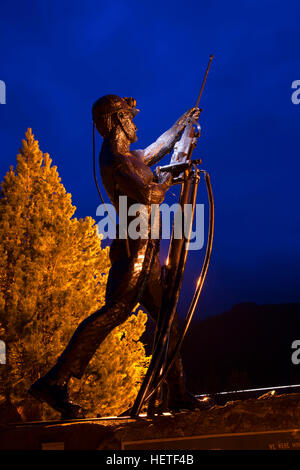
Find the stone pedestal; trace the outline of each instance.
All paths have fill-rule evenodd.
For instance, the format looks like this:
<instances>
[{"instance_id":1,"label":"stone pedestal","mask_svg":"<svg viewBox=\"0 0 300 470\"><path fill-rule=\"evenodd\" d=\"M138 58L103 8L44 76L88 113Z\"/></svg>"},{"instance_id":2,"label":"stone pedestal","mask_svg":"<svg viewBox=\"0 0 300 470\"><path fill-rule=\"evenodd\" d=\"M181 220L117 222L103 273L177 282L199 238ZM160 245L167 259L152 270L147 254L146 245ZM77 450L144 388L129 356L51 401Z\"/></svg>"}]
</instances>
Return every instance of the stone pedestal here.
<instances>
[{"instance_id":1,"label":"stone pedestal","mask_svg":"<svg viewBox=\"0 0 300 470\"><path fill-rule=\"evenodd\" d=\"M270 396L240 401L230 402L223 406L215 406L208 410L197 412L185 412L174 415L160 416L152 418L124 419L92 419L83 421L26 423L13 425L13 424L0 427L0 449L28 449L37 450L41 449L90 450L126 450L153 449L157 450L174 449L190 450L203 449L300 449L300 394L288 394L290 395Z\"/></svg>"}]
</instances>

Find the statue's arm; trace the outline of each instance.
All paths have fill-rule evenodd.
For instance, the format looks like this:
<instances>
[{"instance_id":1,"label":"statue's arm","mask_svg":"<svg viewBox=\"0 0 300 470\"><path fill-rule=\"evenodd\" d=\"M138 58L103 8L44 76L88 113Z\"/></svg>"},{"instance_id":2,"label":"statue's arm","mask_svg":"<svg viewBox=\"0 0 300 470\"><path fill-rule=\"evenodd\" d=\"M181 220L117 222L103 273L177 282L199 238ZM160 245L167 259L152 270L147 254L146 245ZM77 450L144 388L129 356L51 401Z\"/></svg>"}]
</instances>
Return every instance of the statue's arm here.
<instances>
[{"instance_id":1,"label":"statue's arm","mask_svg":"<svg viewBox=\"0 0 300 470\"><path fill-rule=\"evenodd\" d=\"M167 173L165 177L159 184L152 181L147 184L144 183L143 179L139 176L132 163L128 157L122 157L122 161L114 168L114 180L120 193L127 196L136 201L145 205L154 204L160 204L163 202L166 192L170 186L172 177Z\"/></svg>"},{"instance_id":2,"label":"statue's arm","mask_svg":"<svg viewBox=\"0 0 300 470\"><path fill-rule=\"evenodd\" d=\"M199 108L191 108L178 119L171 128L164 133L152 144L143 150L143 156L145 164L151 166L155 164L163 158L167 154L171 152L175 144L180 138L189 118L194 117L192 118L198 119L199 115Z\"/></svg>"}]
</instances>

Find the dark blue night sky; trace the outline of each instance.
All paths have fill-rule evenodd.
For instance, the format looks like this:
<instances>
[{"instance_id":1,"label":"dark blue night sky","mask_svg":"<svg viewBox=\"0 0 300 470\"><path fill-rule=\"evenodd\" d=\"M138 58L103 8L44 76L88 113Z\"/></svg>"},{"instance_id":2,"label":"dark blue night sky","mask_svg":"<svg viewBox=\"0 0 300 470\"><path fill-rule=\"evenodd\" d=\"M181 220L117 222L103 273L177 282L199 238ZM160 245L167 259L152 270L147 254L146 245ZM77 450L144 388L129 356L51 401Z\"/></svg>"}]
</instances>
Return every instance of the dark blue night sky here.
<instances>
[{"instance_id":1,"label":"dark blue night sky","mask_svg":"<svg viewBox=\"0 0 300 470\"><path fill-rule=\"evenodd\" d=\"M134 148L142 148L150 144L196 101L204 71L211 53L215 55L201 105L204 109L200 121L203 131L194 155L203 157L203 167L210 172L214 191L216 210L215 239L211 264L198 310L198 317L219 313L239 302L278 303L300 301L299 195L300 147L299 131L300 107L291 103L291 83L300 78L300 6L298 1L255 0L231 1L101 1L32 1L27 2L1 1L0 18L0 44L1 50L0 79L7 83L7 104L0 106L0 180L11 165L15 165L17 151L27 128L31 127L43 151L49 152L59 171L66 189L72 194L78 217L91 216L95 218L99 201L92 174L92 140L91 105L100 96L109 93L135 97L141 112L137 118L139 140ZM181 305L190 297L197 278L204 250L192 253L187 269ZM203 183L197 202L208 203ZM169 163L168 155L162 163Z\"/></svg>"}]
</instances>

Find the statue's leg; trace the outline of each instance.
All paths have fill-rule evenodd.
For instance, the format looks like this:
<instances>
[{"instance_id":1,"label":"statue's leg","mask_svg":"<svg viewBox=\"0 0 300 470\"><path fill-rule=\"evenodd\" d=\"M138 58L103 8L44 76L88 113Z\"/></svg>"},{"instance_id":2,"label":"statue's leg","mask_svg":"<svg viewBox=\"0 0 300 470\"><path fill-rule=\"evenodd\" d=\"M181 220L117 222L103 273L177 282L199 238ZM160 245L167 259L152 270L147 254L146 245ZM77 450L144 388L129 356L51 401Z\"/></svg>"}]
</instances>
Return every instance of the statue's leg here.
<instances>
[{"instance_id":1,"label":"statue's leg","mask_svg":"<svg viewBox=\"0 0 300 470\"><path fill-rule=\"evenodd\" d=\"M162 269L160 264L158 254L154 260L150 275L143 295L140 303L147 311L154 321L158 322L159 318L160 309L163 297L164 287L164 283L162 273ZM184 373L180 353L177 353L176 359L167 377L167 381L169 392L169 401L173 401L183 397L186 393ZM168 356L172 355L173 352L178 339L178 317L176 313L173 324L171 329L169 343L169 349Z\"/></svg>"},{"instance_id":2,"label":"statue's leg","mask_svg":"<svg viewBox=\"0 0 300 470\"><path fill-rule=\"evenodd\" d=\"M144 277L144 262L147 255L147 242L140 246L138 248L131 258L127 257L122 243L121 246L121 251L117 254L117 258L113 257L106 288L106 304L100 309L81 322L72 337L67 347L59 358L55 367L54 376L63 378L70 375L80 379L82 376L89 362L102 342L111 331L116 327L122 324L128 317L132 311L137 301L138 292Z\"/></svg>"},{"instance_id":3,"label":"statue's leg","mask_svg":"<svg viewBox=\"0 0 300 470\"><path fill-rule=\"evenodd\" d=\"M106 304L79 324L68 345L51 370L31 387L30 392L36 398L46 402L59 411L72 415L74 407L69 401L67 393L67 385L71 376L81 378L89 362L102 342L113 329L123 323L128 317L136 304L138 295L145 278L145 268L150 254L146 242L139 245L131 258L127 258L122 249L115 254L109 274L106 292Z\"/></svg>"},{"instance_id":4,"label":"statue's leg","mask_svg":"<svg viewBox=\"0 0 300 470\"><path fill-rule=\"evenodd\" d=\"M73 376L79 379L83 376L85 369L95 353L103 341L112 330L126 321L134 307L134 303L130 302L130 299L126 298L123 301L119 300L110 302L81 322L72 337L67 347L59 358L53 369L48 373L48 377L54 379L55 383L63 382Z\"/></svg>"}]
</instances>

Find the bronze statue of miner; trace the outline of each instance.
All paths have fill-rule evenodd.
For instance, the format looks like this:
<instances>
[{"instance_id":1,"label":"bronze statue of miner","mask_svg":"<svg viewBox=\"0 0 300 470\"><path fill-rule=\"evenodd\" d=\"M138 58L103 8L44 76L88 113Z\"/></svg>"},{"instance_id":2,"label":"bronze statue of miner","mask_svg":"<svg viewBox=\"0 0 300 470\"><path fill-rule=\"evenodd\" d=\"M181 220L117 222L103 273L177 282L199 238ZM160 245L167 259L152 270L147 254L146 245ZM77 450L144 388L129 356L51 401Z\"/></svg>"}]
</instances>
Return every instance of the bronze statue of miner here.
<instances>
[{"instance_id":1,"label":"bronze statue of miner","mask_svg":"<svg viewBox=\"0 0 300 470\"><path fill-rule=\"evenodd\" d=\"M106 290L106 302L104 306L84 320L77 328L68 345L51 370L31 386L29 393L39 400L47 402L50 406L62 413L63 419L84 417L84 411L79 405L71 402L68 396L68 383L71 376L81 379L87 366L100 344L113 329L124 322L130 315L138 301L154 320L158 320L163 293L165 288L163 272L159 259L159 240L151 239L150 234L148 238L128 239L117 238L111 243L110 254L111 265ZM130 150L130 145L137 141L136 128L133 119L137 112L134 98L121 98L115 95L106 95L95 102L92 109L93 120L99 133L104 138L99 158L102 181L109 197L117 212L119 208L119 196L127 196L128 204L141 203L151 210L151 204L159 204L163 202L166 193L172 183L171 174L154 175L150 168L173 150L174 145L180 138L189 118L199 118L199 108L192 108L180 117L170 129L163 134L151 145L143 150ZM182 409L193 409L201 407L199 401L186 390L181 358L179 354L167 377L168 395L168 409L175 411ZM171 354L178 338L176 318L170 334L169 354Z\"/></svg>"}]
</instances>

